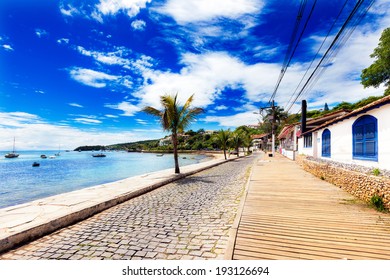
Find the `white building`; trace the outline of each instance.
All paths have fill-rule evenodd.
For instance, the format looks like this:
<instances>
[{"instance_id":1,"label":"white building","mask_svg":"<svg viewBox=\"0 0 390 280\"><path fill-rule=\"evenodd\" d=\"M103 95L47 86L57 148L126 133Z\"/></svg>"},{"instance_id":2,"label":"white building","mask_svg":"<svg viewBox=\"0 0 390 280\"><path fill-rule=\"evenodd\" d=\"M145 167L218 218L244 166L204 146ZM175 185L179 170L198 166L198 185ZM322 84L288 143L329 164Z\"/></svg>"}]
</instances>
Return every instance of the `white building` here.
<instances>
[{"instance_id":1,"label":"white building","mask_svg":"<svg viewBox=\"0 0 390 280\"><path fill-rule=\"evenodd\" d=\"M299 153L317 158L345 163L362 165L368 167L384 169L390 170L390 96L387 96L363 107L329 121L302 134L298 141L298 147Z\"/></svg>"},{"instance_id":2,"label":"white building","mask_svg":"<svg viewBox=\"0 0 390 280\"><path fill-rule=\"evenodd\" d=\"M285 125L278 136L280 143L279 148L279 152L283 155L295 161L296 152L301 153L302 149L298 149L298 140L302 133L301 130L301 123L293 123L295 124ZM323 115L319 117L307 119L306 124L306 131L315 129L321 125L334 119L342 116L352 111L349 110L341 109L341 110L336 111Z\"/></svg>"},{"instance_id":3,"label":"white building","mask_svg":"<svg viewBox=\"0 0 390 280\"><path fill-rule=\"evenodd\" d=\"M160 138L159 145L160 146L167 146L171 144L172 144L172 140L170 135L165 137L161 139Z\"/></svg>"}]
</instances>

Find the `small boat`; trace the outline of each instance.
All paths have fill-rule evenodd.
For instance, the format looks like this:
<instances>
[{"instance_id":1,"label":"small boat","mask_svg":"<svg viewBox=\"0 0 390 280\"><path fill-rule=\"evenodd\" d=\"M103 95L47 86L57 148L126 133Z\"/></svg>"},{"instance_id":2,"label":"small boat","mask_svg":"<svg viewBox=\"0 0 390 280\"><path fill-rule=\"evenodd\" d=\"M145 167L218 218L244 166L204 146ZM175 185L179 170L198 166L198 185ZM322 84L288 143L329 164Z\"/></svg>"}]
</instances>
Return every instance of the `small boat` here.
<instances>
[{"instance_id":1,"label":"small boat","mask_svg":"<svg viewBox=\"0 0 390 280\"><path fill-rule=\"evenodd\" d=\"M44 155L39 156L43 159L46 159L47 157L47 156L43 154Z\"/></svg>"},{"instance_id":2,"label":"small boat","mask_svg":"<svg viewBox=\"0 0 390 280\"><path fill-rule=\"evenodd\" d=\"M55 159L57 157L55 156L49 156L49 159Z\"/></svg>"},{"instance_id":3,"label":"small boat","mask_svg":"<svg viewBox=\"0 0 390 280\"><path fill-rule=\"evenodd\" d=\"M19 157L19 154L15 153L9 153L5 155L5 158L15 158Z\"/></svg>"},{"instance_id":4,"label":"small boat","mask_svg":"<svg viewBox=\"0 0 390 280\"><path fill-rule=\"evenodd\" d=\"M165 154L156 154L156 156L161 157Z\"/></svg>"},{"instance_id":5,"label":"small boat","mask_svg":"<svg viewBox=\"0 0 390 280\"><path fill-rule=\"evenodd\" d=\"M59 145L59 149L58 153L55 154L55 156L60 156L60 147Z\"/></svg>"},{"instance_id":6,"label":"small boat","mask_svg":"<svg viewBox=\"0 0 390 280\"><path fill-rule=\"evenodd\" d=\"M92 157L106 157L106 155L102 153L98 154L93 154Z\"/></svg>"},{"instance_id":7,"label":"small boat","mask_svg":"<svg viewBox=\"0 0 390 280\"><path fill-rule=\"evenodd\" d=\"M19 154L15 153L15 139L14 137L13 150L13 151L9 153L8 152L5 156L5 158L15 158L19 157Z\"/></svg>"},{"instance_id":8,"label":"small boat","mask_svg":"<svg viewBox=\"0 0 390 280\"><path fill-rule=\"evenodd\" d=\"M32 165L32 167L39 167L40 165L40 163L36 162L35 161Z\"/></svg>"}]
</instances>

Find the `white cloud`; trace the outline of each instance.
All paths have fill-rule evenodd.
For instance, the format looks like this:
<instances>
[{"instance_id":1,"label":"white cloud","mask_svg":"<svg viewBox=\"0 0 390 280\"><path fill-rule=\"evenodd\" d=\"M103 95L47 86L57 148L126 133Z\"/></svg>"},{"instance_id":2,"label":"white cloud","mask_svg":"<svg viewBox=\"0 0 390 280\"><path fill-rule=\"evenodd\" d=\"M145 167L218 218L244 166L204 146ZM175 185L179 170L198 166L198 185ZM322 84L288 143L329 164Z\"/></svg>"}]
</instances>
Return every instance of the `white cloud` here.
<instances>
[{"instance_id":1,"label":"white cloud","mask_svg":"<svg viewBox=\"0 0 390 280\"><path fill-rule=\"evenodd\" d=\"M220 106L216 106L214 109L218 111L223 110L229 109L228 108L228 107L224 105L218 105Z\"/></svg>"},{"instance_id":2,"label":"white cloud","mask_svg":"<svg viewBox=\"0 0 390 280\"><path fill-rule=\"evenodd\" d=\"M144 55L140 55L139 58L134 59L129 57L132 52L128 49L124 47L115 47L114 51L106 52L92 51L88 50L81 46L76 46L75 49L81 54L86 56L91 57L98 63L103 64L110 66L114 65L118 65L123 67L125 71L131 70L137 75L142 75L142 73L149 71L152 66L153 59L151 57ZM128 88L133 88L134 84L132 76L128 75L124 75L120 77L118 75L116 83Z\"/></svg>"},{"instance_id":3,"label":"white cloud","mask_svg":"<svg viewBox=\"0 0 390 280\"><path fill-rule=\"evenodd\" d=\"M323 108L325 103L334 104L344 101L349 102L354 102L371 95L377 96L382 95L384 91L384 87L374 88L368 88L364 89L360 82L360 75L362 70L370 65L374 60L369 56L377 46L382 30L382 27L375 31L367 30L371 26L362 26L357 28L344 46L328 65L328 67L321 69L325 71L312 89L302 95L298 100L299 103L303 99L307 99L310 109ZM295 89L298 82L296 82L294 87L282 85L280 93L277 98L278 99L285 104L292 93L291 88ZM291 75L302 76L305 65L301 65L302 68L300 72L295 69L289 70L286 74L288 79ZM301 104L295 104L290 112L297 112Z\"/></svg>"},{"instance_id":4,"label":"white cloud","mask_svg":"<svg viewBox=\"0 0 390 280\"><path fill-rule=\"evenodd\" d=\"M258 24L264 4L264 0L188 0L184 1L180 0L168 0L165 5L158 6L152 10L157 11L153 15L156 21L163 23L165 22L160 20L161 14L172 17L178 24L174 25L167 22L162 30L165 39L167 43L172 44L181 52L191 46L201 52L206 50L210 50L210 44L214 44L215 40L228 42L240 39L248 40L252 36L251 32L252 28Z\"/></svg>"},{"instance_id":5,"label":"white cloud","mask_svg":"<svg viewBox=\"0 0 390 280\"><path fill-rule=\"evenodd\" d=\"M89 69L75 67L69 71L71 78L85 85L92 86L92 87L101 88L106 87L109 82L115 81L120 77L118 76L110 75L105 73L96 71Z\"/></svg>"},{"instance_id":6,"label":"white cloud","mask_svg":"<svg viewBox=\"0 0 390 280\"><path fill-rule=\"evenodd\" d=\"M111 16L115 15L120 12L125 13L128 17L133 18L139 13L141 9L146 7L146 4L151 2L151 0L100 0L99 4L96 5L96 9L92 15L93 18L100 22L103 22L103 16L111 15Z\"/></svg>"},{"instance_id":7,"label":"white cloud","mask_svg":"<svg viewBox=\"0 0 390 280\"><path fill-rule=\"evenodd\" d=\"M48 36L48 32L46 30L38 28L35 29L35 34L36 34L38 38L42 38L43 37Z\"/></svg>"},{"instance_id":8,"label":"white cloud","mask_svg":"<svg viewBox=\"0 0 390 280\"><path fill-rule=\"evenodd\" d=\"M92 118L75 118L74 121L78 123L87 124L98 124L102 123L102 121Z\"/></svg>"},{"instance_id":9,"label":"white cloud","mask_svg":"<svg viewBox=\"0 0 390 280\"><path fill-rule=\"evenodd\" d=\"M60 12L65 16L71 17L77 15L81 14L80 13L79 9L76 8L69 4L65 6L66 5L61 4L60 7Z\"/></svg>"},{"instance_id":10,"label":"white cloud","mask_svg":"<svg viewBox=\"0 0 390 280\"><path fill-rule=\"evenodd\" d=\"M3 44L2 46L4 50L9 51L14 51L14 50L11 46L7 44Z\"/></svg>"},{"instance_id":11,"label":"white cloud","mask_svg":"<svg viewBox=\"0 0 390 280\"><path fill-rule=\"evenodd\" d=\"M19 112L3 113L0 112L0 128L16 128L25 126L33 123L35 124L39 124L43 123L43 120L36 115L31 114L23 112Z\"/></svg>"},{"instance_id":12,"label":"white cloud","mask_svg":"<svg viewBox=\"0 0 390 280\"><path fill-rule=\"evenodd\" d=\"M61 38L57 40L57 43L61 45L65 45L69 44L69 41L71 41L67 38Z\"/></svg>"},{"instance_id":13,"label":"white cloud","mask_svg":"<svg viewBox=\"0 0 390 280\"><path fill-rule=\"evenodd\" d=\"M145 120L139 119L135 119L135 121L139 124L146 125L148 122Z\"/></svg>"},{"instance_id":14,"label":"white cloud","mask_svg":"<svg viewBox=\"0 0 390 280\"><path fill-rule=\"evenodd\" d=\"M37 150L52 149L57 150L59 143L63 149L73 149L79 146L86 145L106 145L118 143L131 142L135 141L162 137L162 132L148 131L141 133L123 132L125 131L112 132L92 130L84 130L66 125L51 124L36 115L23 112L14 112L6 113L0 112L0 150L8 150L12 149L13 142L13 138L16 137L16 149L19 151L37 149Z\"/></svg>"},{"instance_id":15,"label":"white cloud","mask_svg":"<svg viewBox=\"0 0 390 280\"><path fill-rule=\"evenodd\" d=\"M132 104L126 101L124 101L118 104L106 104L105 107L117 110L123 111L123 114L120 115L124 116L133 116L138 112L142 110L139 107Z\"/></svg>"},{"instance_id":16,"label":"white cloud","mask_svg":"<svg viewBox=\"0 0 390 280\"><path fill-rule=\"evenodd\" d=\"M85 107L77 103L68 103L69 106L82 108Z\"/></svg>"},{"instance_id":17,"label":"white cloud","mask_svg":"<svg viewBox=\"0 0 390 280\"><path fill-rule=\"evenodd\" d=\"M247 125L254 124L258 124L258 120L255 114L253 114L253 111L250 111L228 116L207 116L203 119L200 120L206 122L218 123L219 126L226 127L230 127L232 128L240 126L244 124Z\"/></svg>"},{"instance_id":18,"label":"white cloud","mask_svg":"<svg viewBox=\"0 0 390 280\"><path fill-rule=\"evenodd\" d=\"M131 27L135 30L137 30L141 31L145 29L146 27L146 22L142 20L136 20L131 23Z\"/></svg>"},{"instance_id":19,"label":"white cloud","mask_svg":"<svg viewBox=\"0 0 390 280\"><path fill-rule=\"evenodd\" d=\"M131 51L123 47L118 48L117 47L115 51L107 52L103 52L93 51L87 50L81 46L77 46L76 49L80 54L94 58L96 61L109 65L116 65L127 66L131 64L130 60L126 58L121 57L123 56L128 56Z\"/></svg>"},{"instance_id":20,"label":"white cloud","mask_svg":"<svg viewBox=\"0 0 390 280\"><path fill-rule=\"evenodd\" d=\"M249 14L258 14L264 6L263 0L212 0L214 1L206 0L168 0L165 6L158 8L158 12L168 15L175 19L176 22L180 24L185 24L193 22L206 21L212 21L219 18L239 19L243 16Z\"/></svg>"},{"instance_id":21,"label":"white cloud","mask_svg":"<svg viewBox=\"0 0 390 280\"><path fill-rule=\"evenodd\" d=\"M192 54L185 54L180 61L184 66L179 73L164 72L147 70L143 73L145 81L148 81L135 95L142 100L140 104L160 107L158 95L165 94L179 93L180 101L184 102L190 95L195 94L194 102L194 106L206 107L213 104L218 98L227 98L227 96L222 96L222 91L228 88L233 89L245 89L245 97L252 101L260 101L260 97L269 96L274 84L275 77L279 74L280 69L278 65L261 63L253 65L248 65L227 53L221 52L215 52L198 55Z\"/></svg>"}]
</instances>

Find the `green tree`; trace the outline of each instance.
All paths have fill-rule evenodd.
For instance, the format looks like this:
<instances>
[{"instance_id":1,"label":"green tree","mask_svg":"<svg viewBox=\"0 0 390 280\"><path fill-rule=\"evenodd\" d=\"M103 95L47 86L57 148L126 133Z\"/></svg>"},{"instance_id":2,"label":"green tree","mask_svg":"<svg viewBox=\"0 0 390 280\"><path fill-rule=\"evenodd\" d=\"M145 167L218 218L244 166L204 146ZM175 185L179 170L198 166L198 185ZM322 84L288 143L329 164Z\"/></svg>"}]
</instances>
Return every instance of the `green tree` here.
<instances>
[{"instance_id":1,"label":"green tree","mask_svg":"<svg viewBox=\"0 0 390 280\"><path fill-rule=\"evenodd\" d=\"M251 137L252 133L251 134L251 129L250 129L246 126L239 126L235 131L235 133L239 134L241 138L242 142L242 145L247 148L249 154L249 151L252 141Z\"/></svg>"},{"instance_id":2,"label":"green tree","mask_svg":"<svg viewBox=\"0 0 390 280\"><path fill-rule=\"evenodd\" d=\"M370 56L371 57L376 59L369 67L362 70L361 78L361 82L364 86L364 88L372 86L376 88L380 85L384 83L386 87L385 94L390 94L390 27L385 29L382 33L378 46Z\"/></svg>"},{"instance_id":3,"label":"green tree","mask_svg":"<svg viewBox=\"0 0 390 280\"><path fill-rule=\"evenodd\" d=\"M143 108L143 112L154 116L159 118L163 129L171 132L173 146L175 166L175 173L180 173L178 158L178 133L183 133L186 128L193 122L198 115L205 111L201 108L191 108L191 104L193 100L193 95L189 97L183 107L177 102L177 95L165 95L160 97L160 101L163 109L161 111L152 107L148 106Z\"/></svg>"},{"instance_id":4,"label":"green tree","mask_svg":"<svg viewBox=\"0 0 390 280\"><path fill-rule=\"evenodd\" d=\"M288 113L284 111L284 109L279 106L275 106L274 109L270 108L266 110L266 114L263 118L263 126L268 133L272 133L272 130L276 136L280 131L282 126L281 125L288 117Z\"/></svg>"},{"instance_id":5,"label":"green tree","mask_svg":"<svg viewBox=\"0 0 390 280\"><path fill-rule=\"evenodd\" d=\"M215 139L216 144L223 150L224 154L225 160L227 159L226 152L226 151L228 148L230 138L231 134L230 130L225 130L221 129L216 136Z\"/></svg>"},{"instance_id":6,"label":"green tree","mask_svg":"<svg viewBox=\"0 0 390 280\"><path fill-rule=\"evenodd\" d=\"M242 137L239 133L233 133L232 137L231 138L231 143L232 147L236 150L237 154L237 157L239 157L239 148L244 142L243 138Z\"/></svg>"},{"instance_id":7,"label":"green tree","mask_svg":"<svg viewBox=\"0 0 390 280\"><path fill-rule=\"evenodd\" d=\"M324 108L324 112L325 112L329 111L329 107L327 103L325 103Z\"/></svg>"}]
</instances>

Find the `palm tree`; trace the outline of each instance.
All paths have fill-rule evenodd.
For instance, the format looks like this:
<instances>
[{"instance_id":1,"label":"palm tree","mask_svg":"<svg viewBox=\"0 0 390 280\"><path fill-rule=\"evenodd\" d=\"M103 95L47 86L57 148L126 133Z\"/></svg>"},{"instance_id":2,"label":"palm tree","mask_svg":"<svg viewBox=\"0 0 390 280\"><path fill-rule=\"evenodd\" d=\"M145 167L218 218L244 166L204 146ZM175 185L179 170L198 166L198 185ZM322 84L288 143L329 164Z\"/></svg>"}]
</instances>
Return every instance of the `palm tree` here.
<instances>
[{"instance_id":1,"label":"palm tree","mask_svg":"<svg viewBox=\"0 0 390 280\"><path fill-rule=\"evenodd\" d=\"M149 106L145 107L142 111L146 113L160 118L161 124L163 129L171 132L172 141L173 145L175 166L175 173L180 173L178 158L178 133L183 133L184 131L198 115L205 111L201 108L192 108L190 107L193 100L193 95L189 97L184 106L179 106L177 99L177 94L175 95L165 95L160 97L160 101L163 108L161 111Z\"/></svg>"},{"instance_id":2,"label":"palm tree","mask_svg":"<svg viewBox=\"0 0 390 280\"><path fill-rule=\"evenodd\" d=\"M243 140L242 136L238 133L234 133L231 138L231 142L233 149L234 147L237 153L237 157L239 157L239 147L243 144Z\"/></svg>"},{"instance_id":3,"label":"palm tree","mask_svg":"<svg viewBox=\"0 0 390 280\"><path fill-rule=\"evenodd\" d=\"M226 153L227 147L228 149L228 144L230 140L231 133L229 129L227 130L225 130L221 129L218 133L215 139L216 144L222 149L223 149L225 160L227 159Z\"/></svg>"},{"instance_id":4,"label":"palm tree","mask_svg":"<svg viewBox=\"0 0 390 280\"><path fill-rule=\"evenodd\" d=\"M239 126L235 131L235 133L239 134L242 140L242 145L247 148L247 152L249 155L250 149L250 147L252 143L251 133L249 128L246 126ZM245 153L245 150L244 151Z\"/></svg>"}]
</instances>

